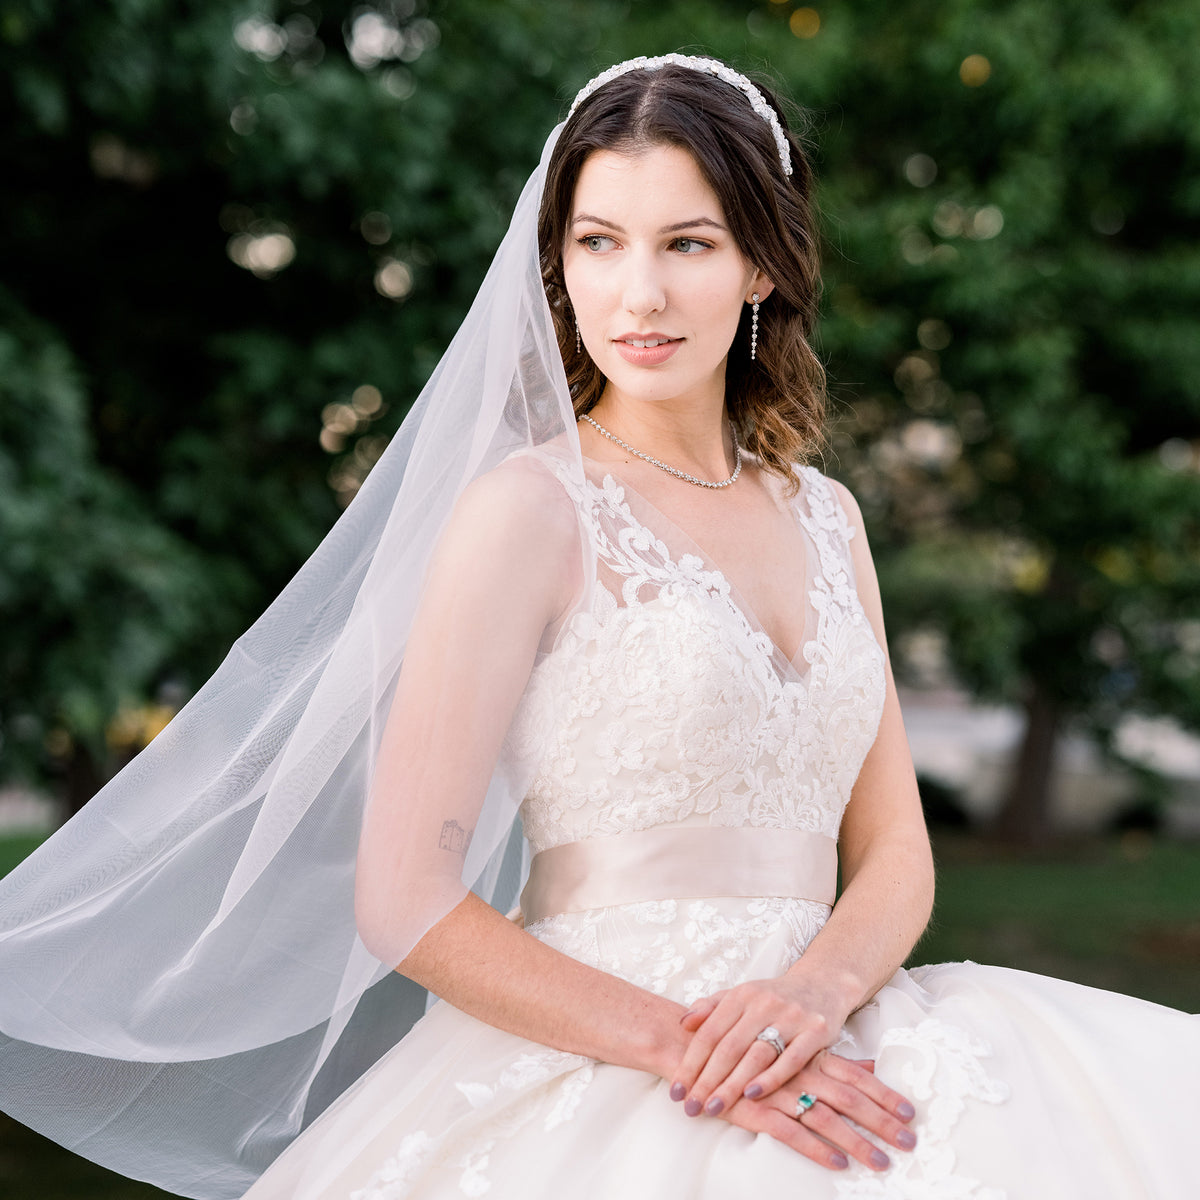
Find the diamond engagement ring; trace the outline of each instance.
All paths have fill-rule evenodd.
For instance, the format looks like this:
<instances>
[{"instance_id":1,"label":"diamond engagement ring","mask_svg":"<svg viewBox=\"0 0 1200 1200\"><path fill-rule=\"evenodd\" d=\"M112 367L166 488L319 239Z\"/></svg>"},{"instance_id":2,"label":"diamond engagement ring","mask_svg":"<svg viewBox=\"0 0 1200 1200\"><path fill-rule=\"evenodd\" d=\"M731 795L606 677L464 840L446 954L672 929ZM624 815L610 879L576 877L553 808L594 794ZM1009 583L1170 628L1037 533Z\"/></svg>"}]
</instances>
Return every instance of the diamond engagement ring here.
<instances>
[{"instance_id":1,"label":"diamond engagement ring","mask_svg":"<svg viewBox=\"0 0 1200 1200\"><path fill-rule=\"evenodd\" d=\"M804 1092L797 1096L795 1114L795 1120L800 1121L803 1117L813 1106L816 1102L816 1097L810 1093Z\"/></svg>"},{"instance_id":2,"label":"diamond engagement ring","mask_svg":"<svg viewBox=\"0 0 1200 1200\"><path fill-rule=\"evenodd\" d=\"M768 1026L756 1035L756 1040L764 1042L768 1044L776 1051L776 1055L782 1055L786 1047L786 1045L777 1029L772 1026Z\"/></svg>"}]
</instances>

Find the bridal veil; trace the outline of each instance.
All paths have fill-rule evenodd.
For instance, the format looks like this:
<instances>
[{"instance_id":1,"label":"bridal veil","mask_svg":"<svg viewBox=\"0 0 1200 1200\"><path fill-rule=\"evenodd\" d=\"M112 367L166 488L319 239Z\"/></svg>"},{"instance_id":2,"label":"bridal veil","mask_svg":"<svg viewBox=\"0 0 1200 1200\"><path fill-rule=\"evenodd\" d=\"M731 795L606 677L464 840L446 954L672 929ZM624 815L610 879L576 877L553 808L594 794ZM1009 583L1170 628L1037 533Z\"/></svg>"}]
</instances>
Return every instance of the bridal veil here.
<instances>
[{"instance_id":1,"label":"bridal veil","mask_svg":"<svg viewBox=\"0 0 1200 1200\"><path fill-rule=\"evenodd\" d=\"M513 824L530 768L505 748L472 831L453 813L442 824L452 845L405 848L408 871L455 866L448 886L404 892L394 920L368 951L355 927L355 857L383 729L431 553L465 487L513 456L540 446L583 479L574 416L539 265L537 218L553 131L469 314L411 412L353 503L298 574L167 729L57 834L0 883L0 1106L25 1123L95 1161L188 1196L239 1197L287 1143L423 1013L424 993L390 969L472 887L503 910L521 885L521 839ZM420 805L420 797L389 797L389 803Z\"/></svg>"}]
</instances>

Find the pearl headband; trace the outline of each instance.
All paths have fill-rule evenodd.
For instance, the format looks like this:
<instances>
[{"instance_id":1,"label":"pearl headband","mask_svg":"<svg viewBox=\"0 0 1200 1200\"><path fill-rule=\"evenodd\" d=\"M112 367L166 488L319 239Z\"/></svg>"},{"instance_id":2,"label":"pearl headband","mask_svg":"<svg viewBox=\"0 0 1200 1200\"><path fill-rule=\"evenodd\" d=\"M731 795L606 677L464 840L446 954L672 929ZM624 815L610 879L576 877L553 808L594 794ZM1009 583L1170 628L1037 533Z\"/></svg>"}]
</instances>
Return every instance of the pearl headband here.
<instances>
[{"instance_id":1,"label":"pearl headband","mask_svg":"<svg viewBox=\"0 0 1200 1200\"><path fill-rule=\"evenodd\" d=\"M667 65L675 65L713 76L741 91L747 98L753 111L769 125L776 144L783 172L790 177L792 173L790 146L774 109L750 80L718 60L672 53L663 56L634 58L612 66L591 80L575 97L568 114L568 119L585 100L606 84L623 75L636 70L657 70Z\"/></svg>"}]
</instances>

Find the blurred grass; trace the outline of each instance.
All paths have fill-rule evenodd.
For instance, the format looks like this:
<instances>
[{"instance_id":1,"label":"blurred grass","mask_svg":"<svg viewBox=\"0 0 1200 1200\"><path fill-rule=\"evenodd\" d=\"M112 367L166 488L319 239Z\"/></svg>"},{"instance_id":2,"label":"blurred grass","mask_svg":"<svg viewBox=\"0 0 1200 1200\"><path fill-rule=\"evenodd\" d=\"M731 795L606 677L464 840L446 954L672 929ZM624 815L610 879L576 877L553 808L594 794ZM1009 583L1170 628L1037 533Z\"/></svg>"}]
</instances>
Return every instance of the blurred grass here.
<instances>
[{"instance_id":1,"label":"blurred grass","mask_svg":"<svg viewBox=\"0 0 1200 1200\"><path fill-rule=\"evenodd\" d=\"M937 901L932 925L909 959L911 964L968 959L1041 973L1137 996L1191 1012L1200 1012L1200 842L1169 841L1140 832L1064 845L1038 855L999 847L959 832L936 832L933 840L938 867Z\"/></svg>"},{"instance_id":2,"label":"blurred grass","mask_svg":"<svg viewBox=\"0 0 1200 1200\"><path fill-rule=\"evenodd\" d=\"M1043 973L1124 992L1194 1012L1200 1010L1200 843L1170 842L1139 833L1063 847L1035 857L996 847L963 833L939 832L934 838L939 870L938 899L933 925L912 956L913 963L968 959ZM168 1193L124 1179L65 1151L0 1114L0 1196L10 1200L163 1200ZM37 836L0 837L0 874L8 871L39 842Z\"/></svg>"}]
</instances>

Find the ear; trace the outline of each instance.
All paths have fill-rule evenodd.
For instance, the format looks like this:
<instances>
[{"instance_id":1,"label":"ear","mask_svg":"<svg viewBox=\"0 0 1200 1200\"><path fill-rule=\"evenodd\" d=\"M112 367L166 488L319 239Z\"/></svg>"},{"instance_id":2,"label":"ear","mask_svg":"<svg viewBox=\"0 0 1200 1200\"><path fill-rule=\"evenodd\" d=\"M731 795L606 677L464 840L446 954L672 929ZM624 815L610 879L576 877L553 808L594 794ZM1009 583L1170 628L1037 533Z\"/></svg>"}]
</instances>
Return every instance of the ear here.
<instances>
[{"instance_id":1,"label":"ear","mask_svg":"<svg viewBox=\"0 0 1200 1200\"><path fill-rule=\"evenodd\" d=\"M774 285L763 271L756 270L745 294L745 303L753 303L753 294L757 293L760 302L766 299L774 289Z\"/></svg>"}]
</instances>

